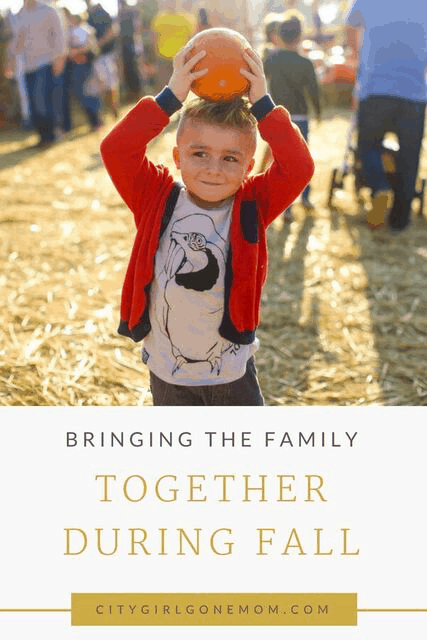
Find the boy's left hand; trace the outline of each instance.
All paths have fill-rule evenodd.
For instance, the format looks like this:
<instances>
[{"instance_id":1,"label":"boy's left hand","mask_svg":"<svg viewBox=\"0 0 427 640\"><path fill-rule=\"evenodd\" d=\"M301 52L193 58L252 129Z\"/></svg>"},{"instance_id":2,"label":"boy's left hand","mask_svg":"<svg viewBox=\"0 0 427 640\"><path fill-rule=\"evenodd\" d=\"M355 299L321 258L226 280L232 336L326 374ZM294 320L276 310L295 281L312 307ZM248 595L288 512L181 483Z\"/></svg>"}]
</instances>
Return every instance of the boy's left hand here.
<instances>
[{"instance_id":1,"label":"boy's left hand","mask_svg":"<svg viewBox=\"0 0 427 640\"><path fill-rule=\"evenodd\" d=\"M249 71L243 68L240 69L241 74L249 80L250 86L248 94L250 102L253 104L263 97L267 94L267 81L264 72L262 60L254 50L247 48L244 54L245 59L251 70Z\"/></svg>"}]
</instances>

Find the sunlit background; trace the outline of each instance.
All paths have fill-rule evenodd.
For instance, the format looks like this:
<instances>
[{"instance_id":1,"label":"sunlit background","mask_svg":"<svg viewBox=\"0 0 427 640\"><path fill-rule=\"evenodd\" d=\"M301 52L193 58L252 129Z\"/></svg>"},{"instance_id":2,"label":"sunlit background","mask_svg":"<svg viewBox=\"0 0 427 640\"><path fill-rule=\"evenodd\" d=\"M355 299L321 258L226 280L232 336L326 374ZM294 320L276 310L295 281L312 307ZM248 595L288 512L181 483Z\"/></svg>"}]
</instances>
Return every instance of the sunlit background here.
<instances>
[{"instance_id":1,"label":"sunlit background","mask_svg":"<svg viewBox=\"0 0 427 640\"><path fill-rule=\"evenodd\" d=\"M87 10L86 3L82 0L61 0L57 3L57 6L66 7L74 14L79 14ZM0 0L0 11L4 12L10 9L13 13L17 13L21 8L23 4L23 0ZM118 4L117 0L97 0L111 15L117 15L118 11ZM136 4L136 0L130 0L127 4Z\"/></svg>"},{"instance_id":2,"label":"sunlit background","mask_svg":"<svg viewBox=\"0 0 427 640\"><path fill-rule=\"evenodd\" d=\"M322 22L326 25L333 23L342 11L347 2L343 2L338 0L326 0L320 4L319 13ZM58 6L65 6L74 14L83 13L86 9L86 3L82 0L59 0ZM14 13L18 12L22 6L24 0L0 0L0 12L5 12L9 9ZM118 12L118 0L97 0L112 16L116 16ZM271 4L266 0L248 0L257 14L257 9L264 4ZM302 0L301 4L310 7L313 0ZM127 0L127 4L133 5L137 4L138 0Z\"/></svg>"}]
</instances>

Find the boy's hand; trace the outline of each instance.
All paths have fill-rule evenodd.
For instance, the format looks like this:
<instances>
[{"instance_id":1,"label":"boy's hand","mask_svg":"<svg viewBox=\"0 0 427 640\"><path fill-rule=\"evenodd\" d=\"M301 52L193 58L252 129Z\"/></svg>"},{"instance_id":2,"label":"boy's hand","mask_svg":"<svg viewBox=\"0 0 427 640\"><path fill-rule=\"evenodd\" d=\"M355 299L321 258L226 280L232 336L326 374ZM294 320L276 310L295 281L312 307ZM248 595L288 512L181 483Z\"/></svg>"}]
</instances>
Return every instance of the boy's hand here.
<instances>
[{"instance_id":1,"label":"boy's hand","mask_svg":"<svg viewBox=\"0 0 427 640\"><path fill-rule=\"evenodd\" d=\"M173 63L173 72L168 85L171 90L182 104L186 99L193 82L207 73L208 69L201 69L197 71L193 71L193 67L206 55L206 51L201 51L197 54L192 56L185 62L186 58L192 50L185 47L175 56Z\"/></svg>"},{"instance_id":2,"label":"boy's hand","mask_svg":"<svg viewBox=\"0 0 427 640\"><path fill-rule=\"evenodd\" d=\"M240 69L241 74L249 80L250 84L249 92L248 93L250 102L253 104L263 97L267 94L267 81L264 72L262 60L256 52L249 48L246 48L244 55L245 59L250 68L250 72L243 68Z\"/></svg>"}]
</instances>

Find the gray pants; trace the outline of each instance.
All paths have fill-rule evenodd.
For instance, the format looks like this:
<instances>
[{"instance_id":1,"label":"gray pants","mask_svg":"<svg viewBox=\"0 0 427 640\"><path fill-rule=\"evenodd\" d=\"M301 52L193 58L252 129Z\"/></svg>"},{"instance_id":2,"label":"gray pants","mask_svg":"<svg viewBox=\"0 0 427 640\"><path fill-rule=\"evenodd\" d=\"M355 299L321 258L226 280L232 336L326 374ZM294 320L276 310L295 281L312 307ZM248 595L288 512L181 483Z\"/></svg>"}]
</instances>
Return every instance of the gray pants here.
<instances>
[{"instance_id":1,"label":"gray pants","mask_svg":"<svg viewBox=\"0 0 427 640\"><path fill-rule=\"evenodd\" d=\"M150 385L153 398L153 405L158 406L264 406L264 400L259 385L254 358L252 357L248 360L244 376L237 380L229 383L213 385L190 386L170 384L162 380L150 371Z\"/></svg>"}]
</instances>

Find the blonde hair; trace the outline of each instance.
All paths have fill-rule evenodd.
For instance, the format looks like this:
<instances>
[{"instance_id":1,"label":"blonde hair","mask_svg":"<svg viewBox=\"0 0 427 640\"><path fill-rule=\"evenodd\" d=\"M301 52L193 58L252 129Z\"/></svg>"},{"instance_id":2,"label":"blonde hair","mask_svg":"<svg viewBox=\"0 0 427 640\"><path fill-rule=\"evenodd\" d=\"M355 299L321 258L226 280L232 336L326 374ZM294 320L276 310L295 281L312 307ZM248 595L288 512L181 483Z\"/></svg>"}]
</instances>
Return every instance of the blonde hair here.
<instances>
[{"instance_id":1,"label":"blonde hair","mask_svg":"<svg viewBox=\"0 0 427 640\"><path fill-rule=\"evenodd\" d=\"M209 101L204 99L196 98L187 103L181 113L177 131L177 139L178 141L186 123L190 120L196 120L208 124L231 128L246 132L251 134L256 145L256 126L257 120L250 110L250 105L249 101L243 98L237 98L230 101L222 102L217 102Z\"/></svg>"}]
</instances>

